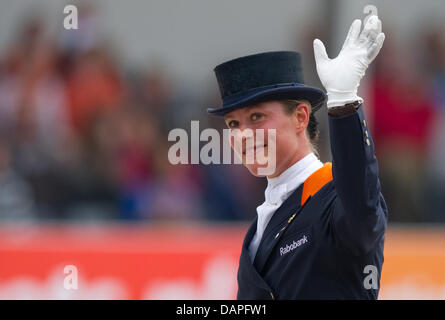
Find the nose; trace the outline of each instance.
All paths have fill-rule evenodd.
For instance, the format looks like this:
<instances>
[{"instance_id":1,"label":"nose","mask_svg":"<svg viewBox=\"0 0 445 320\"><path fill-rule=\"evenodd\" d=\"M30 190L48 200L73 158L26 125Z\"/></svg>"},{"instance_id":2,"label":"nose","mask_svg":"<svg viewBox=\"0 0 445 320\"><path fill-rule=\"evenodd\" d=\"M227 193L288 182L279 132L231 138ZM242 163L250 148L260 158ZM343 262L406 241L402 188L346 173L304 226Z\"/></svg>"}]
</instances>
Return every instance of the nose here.
<instances>
[{"instance_id":1,"label":"nose","mask_svg":"<svg viewBox=\"0 0 445 320\"><path fill-rule=\"evenodd\" d=\"M254 144L255 138L255 134L253 129L246 126L238 126L236 129L232 130L232 135L231 144L235 151L245 154L247 146L253 146Z\"/></svg>"},{"instance_id":2,"label":"nose","mask_svg":"<svg viewBox=\"0 0 445 320\"><path fill-rule=\"evenodd\" d=\"M242 140L240 141L244 142L248 139L250 139L254 138L255 132L253 129L247 126L238 126L236 129L232 130L232 132L234 136L237 140Z\"/></svg>"}]
</instances>

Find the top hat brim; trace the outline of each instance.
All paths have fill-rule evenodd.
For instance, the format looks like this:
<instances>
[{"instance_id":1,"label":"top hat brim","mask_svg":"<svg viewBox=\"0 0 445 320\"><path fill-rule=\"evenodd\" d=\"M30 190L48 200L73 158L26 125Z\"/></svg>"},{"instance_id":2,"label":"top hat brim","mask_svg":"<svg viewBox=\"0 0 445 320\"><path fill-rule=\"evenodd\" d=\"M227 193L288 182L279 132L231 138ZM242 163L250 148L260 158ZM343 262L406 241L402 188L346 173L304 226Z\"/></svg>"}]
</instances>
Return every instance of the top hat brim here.
<instances>
[{"instance_id":1,"label":"top hat brim","mask_svg":"<svg viewBox=\"0 0 445 320\"><path fill-rule=\"evenodd\" d=\"M228 101L223 101L223 106L220 108L208 108L207 112L214 115L223 116L229 112L251 105L267 101L294 99L304 99L310 101L312 108L312 112L318 111L326 100L326 94L322 90L318 88L297 83L291 83L293 84L275 85L259 88L237 95L231 96Z\"/></svg>"}]
</instances>

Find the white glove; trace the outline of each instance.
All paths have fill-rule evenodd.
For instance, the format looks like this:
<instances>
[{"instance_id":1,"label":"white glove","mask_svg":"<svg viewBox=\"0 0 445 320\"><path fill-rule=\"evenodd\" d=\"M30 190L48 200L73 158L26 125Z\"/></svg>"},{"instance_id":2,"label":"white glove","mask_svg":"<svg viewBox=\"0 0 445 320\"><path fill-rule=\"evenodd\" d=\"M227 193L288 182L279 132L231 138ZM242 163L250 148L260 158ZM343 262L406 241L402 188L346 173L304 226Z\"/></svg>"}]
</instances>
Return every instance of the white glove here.
<instances>
[{"instance_id":1,"label":"white glove","mask_svg":"<svg viewBox=\"0 0 445 320\"><path fill-rule=\"evenodd\" d=\"M314 52L316 63L317 72L322 83L327 92L328 98L327 107L343 106L348 103L359 101L361 104L364 100L357 95L357 91L360 81L364 75L367 68L377 55L382 47L385 37L384 33L381 32L382 26L381 22L377 16L371 16L368 20L361 33L361 19L355 20L352 24L342 48L338 56L334 59L330 59L327 55L324 44L318 39L314 39Z\"/></svg>"}]
</instances>

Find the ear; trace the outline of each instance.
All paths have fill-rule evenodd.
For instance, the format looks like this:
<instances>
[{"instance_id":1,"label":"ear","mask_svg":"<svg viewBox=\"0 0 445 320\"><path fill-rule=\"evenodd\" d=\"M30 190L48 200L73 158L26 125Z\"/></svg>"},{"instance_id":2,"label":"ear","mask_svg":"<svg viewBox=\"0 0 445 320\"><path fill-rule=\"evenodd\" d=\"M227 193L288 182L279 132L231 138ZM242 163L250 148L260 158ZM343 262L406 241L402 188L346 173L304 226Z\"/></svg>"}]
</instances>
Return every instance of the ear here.
<instances>
[{"instance_id":1,"label":"ear","mask_svg":"<svg viewBox=\"0 0 445 320\"><path fill-rule=\"evenodd\" d=\"M294 113L296 124L297 133L304 132L308 126L310 114L309 113L309 108L306 104L302 103L300 103L296 108Z\"/></svg>"}]
</instances>

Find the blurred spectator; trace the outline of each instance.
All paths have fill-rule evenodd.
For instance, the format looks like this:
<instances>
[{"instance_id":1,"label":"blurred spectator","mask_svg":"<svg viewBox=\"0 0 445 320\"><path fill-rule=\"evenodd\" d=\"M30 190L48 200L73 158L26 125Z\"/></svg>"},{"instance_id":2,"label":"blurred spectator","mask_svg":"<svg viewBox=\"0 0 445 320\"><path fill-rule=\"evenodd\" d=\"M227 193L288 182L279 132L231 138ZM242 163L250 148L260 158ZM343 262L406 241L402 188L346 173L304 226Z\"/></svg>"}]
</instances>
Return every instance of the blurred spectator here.
<instances>
[{"instance_id":1,"label":"blurred spectator","mask_svg":"<svg viewBox=\"0 0 445 320\"><path fill-rule=\"evenodd\" d=\"M34 220L34 201L31 186L11 167L10 156L7 145L4 141L0 141L0 219L2 222L7 221L30 221Z\"/></svg>"},{"instance_id":2,"label":"blurred spectator","mask_svg":"<svg viewBox=\"0 0 445 320\"><path fill-rule=\"evenodd\" d=\"M435 109L435 118L432 127L432 132L431 141L429 145L427 172L427 186L424 191L426 212L425 220L431 222L445 222L445 199L443 191L445 188L445 93L445 37L443 33L443 25L439 24L428 29L422 37L423 40L422 47L423 58L426 76L430 76L432 80L429 94L432 99L433 106Z\"/></svg>"},{"instance_id":3,"label":"blurred spectator","mask_svg":"<svg viewBox=\"0 0 445 320\"><path fill-rule=\"evenodd\" d=\"M169 219L197 220L206 218L206 213L203 208L205 187L203 181L202 173L199 166L195 165L171 165L167 160L167 153L165 149L165 152L160 151L158 161L160 166L157 178L151 186L149 195L147 196L149 210L146 211L152 217L160 220Z\"/></svg>"},{"instance_id":4,"label":"blurred spectator","mask_svg":"<svg viewBox=\"0 0 445 320\"><path fill-rule=\"evenodd\" d=\"M88 167L94 168L104 176L110 179L110 184L116 185L116 204L120 203L121 217L127 219L141 219L143 213L138 204L153 176L155 171L153 167L156 141L160 139L155 122L147 111L139 107L127 106L124 108L119 108L103 114L92 124L89 139L90 143L88 152L91 156Z\"/></svg>"},{"instance_id":5,"label":"blurred spectator","mask_svg":"<svg viewBox=\"0 0 445 320\"><path fill-rule=\"evenodd\" d=\"M67 81L69 100L69 112L72 124L75 129L83 133L90 124L90 122L102 112L106 111L107 109L114 108L121 104L124 89L120 77L119 73L111 59L104 49L96 48L81 54L74 59L72 69Z\"/></svg>"},{"instance_id":6,"label":"blurred spectator","mask_svg":"<svg viewBox=\"0 0 445 320\"><path fill-rule=\"evenodd\" d=\"M419 65L414 63L414 57L404 53L411 52L408 48L402 49L391 42L392 37L388 36L380 58L376 60L375 73L371 88L371 95L374 102L373 115L374 122L373 135L376 147L376 154L378 158L383 192L389 208L389 221L412 222L418 222L423 220L424 208L422 204L422 191L426 183L425 178L425 165L427 146L431 136L430 130L434 114L433 106L428 94L428 81L419 74Z\"/></svg>"}]
</instances>

